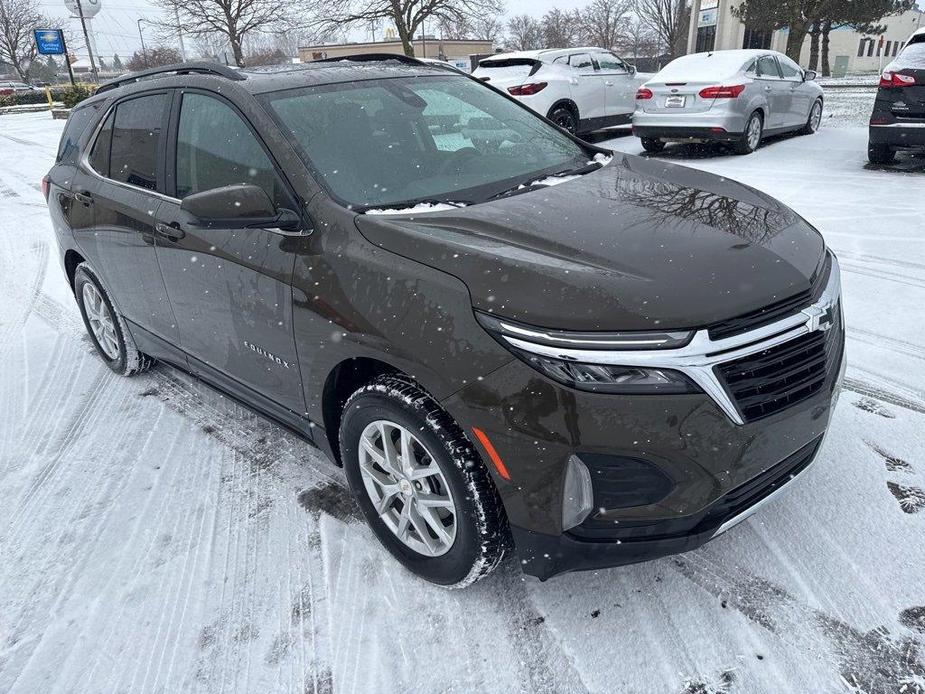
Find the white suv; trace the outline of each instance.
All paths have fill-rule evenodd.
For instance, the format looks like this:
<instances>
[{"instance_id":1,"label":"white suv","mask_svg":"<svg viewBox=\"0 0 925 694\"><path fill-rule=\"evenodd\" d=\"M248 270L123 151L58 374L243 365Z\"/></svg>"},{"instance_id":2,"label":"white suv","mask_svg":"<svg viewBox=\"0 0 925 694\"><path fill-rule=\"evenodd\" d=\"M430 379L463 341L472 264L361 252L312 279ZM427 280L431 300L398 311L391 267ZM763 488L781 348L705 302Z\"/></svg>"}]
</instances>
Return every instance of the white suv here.
<instances>
[{"instance_id":1,"label":"white suv","mask_svg":"<svg viewBox=\"0 0 925 694\"><path fill-rule=\"evenodd\" d=\"M473 75L518 99L535 111L572 133L582 133L616 125L629 124L635 107L635 91L652 75L637 74L635 68L607 50L590 47L567 49L551 49L500 54L481 60Z\"/></svg>"}]
</instances>

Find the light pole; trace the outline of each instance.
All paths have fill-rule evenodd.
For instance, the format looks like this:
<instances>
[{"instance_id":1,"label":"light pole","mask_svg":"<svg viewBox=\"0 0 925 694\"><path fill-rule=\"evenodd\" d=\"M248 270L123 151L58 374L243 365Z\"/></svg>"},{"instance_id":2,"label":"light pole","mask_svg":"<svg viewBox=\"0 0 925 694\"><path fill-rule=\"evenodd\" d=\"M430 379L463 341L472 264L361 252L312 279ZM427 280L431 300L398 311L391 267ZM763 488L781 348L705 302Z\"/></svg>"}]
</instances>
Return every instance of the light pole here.
<instances>
[{"instance_id":1,"label":"light pole","mask_svg":"<svg viewBox=\"0 0 925 694\"><path fill-rule=\"evenodd\" d=\"M145 66L145 68L149 68L147 55L143 35L141 25L142 22L146 20L140 17L137 21L138 30L141 41L142 52Z\"/></svg>"}]
</instances>

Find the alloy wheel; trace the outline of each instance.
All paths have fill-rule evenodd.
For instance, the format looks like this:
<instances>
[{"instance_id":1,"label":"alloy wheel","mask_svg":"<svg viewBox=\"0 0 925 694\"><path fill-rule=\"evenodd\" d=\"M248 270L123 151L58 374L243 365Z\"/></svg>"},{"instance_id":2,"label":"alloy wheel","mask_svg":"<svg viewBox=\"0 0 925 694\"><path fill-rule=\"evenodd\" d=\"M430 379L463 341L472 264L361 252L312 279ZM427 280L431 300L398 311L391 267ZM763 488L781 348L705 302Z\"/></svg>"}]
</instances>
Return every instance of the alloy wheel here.
<instances>
[{"instance_id":1,"label":"alloy wheel","mask_svg":"<svg viewBox=\"0 0 925 694\"><path fill-rule=\"evenodd\" d=\"M450 550L456 537L457 525L457 511L448 483L430 452L412 432L399 424L386 420L376 420L367 425L360 437L359 456L359 467L365 490L375 509L386 526L404 545L425 556L434 557L441 556Z\"/></svg>"},{"instance_id":2,"label":"alloy wheel","mask_svg":"<svg viewBox=\"0 0 925 694\"><path fill-rule=\"evenodd\" d=\"M92 282L85 282L82 290L83 306L91 330L97 342L104 353L109 359L115 360L120 357L121 351L118 338L116 334L114 318L100 292Z\"/></svg>"},{"instance_id":3,"label":"alloy wheel","mask_svg":"<svg viewBox=\"0 0 925 694\"><path fill-rule=\"evenodd\" d=\"M747 142L750 149L753 150L757 149L760 143L762 126L760 117L756 115L749 120L747 131Z\"/></svg>"},{"instance_id":4,"label":"alloy wheel","mask_svg":"<svg viewBox=\"0 0 925 694\"><path fill-rule=\"evenodd\" d=\"M817 100L814 104L810 116L810 120L809 120L811 132L816 132L820 127L822 115L822 104Z\"/></svg>"}]
</instances>

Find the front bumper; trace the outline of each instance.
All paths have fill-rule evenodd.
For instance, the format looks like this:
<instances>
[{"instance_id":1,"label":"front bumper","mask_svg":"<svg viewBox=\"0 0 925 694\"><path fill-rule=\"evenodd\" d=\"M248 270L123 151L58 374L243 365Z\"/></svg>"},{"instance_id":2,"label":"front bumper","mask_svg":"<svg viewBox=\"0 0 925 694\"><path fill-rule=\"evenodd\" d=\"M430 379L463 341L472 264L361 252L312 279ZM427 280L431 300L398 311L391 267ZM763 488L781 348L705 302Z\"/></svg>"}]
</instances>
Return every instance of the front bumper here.
<instances>
[{"instance_id":1,"label":"front bumper","mask_svg":"<svg viewBox=\"0 0 925 694\"><path fill-rule=\"evenodd\" d=\"M777 339L783 352L799 341L825 335L825 377L813 394L769 413L737 419L720 393L710 391L689 394L621 395L585 392L557 384L517 359L445 400L443 404L467 431L476 426L487 434L507 471L505 479L492 470L506 510L525 572L544 579L559 573L627 564L694 549L738 522L781 489L813 461L826 431L845 369L843 322L840 309L827 330L823 315L814 309L823 302L838 307L837 274L833 274L820 300L797 314L728 340L736 341L764 334L767 340L742 348L763 355L774 353L779 347L764 348ZM591 514L576 527L562 529L566 462L575 455L587 466L594 489ZM693 374L722 366L693 358L697 339L674 355ZM779 327L789 324L802 337L788 337ZM725 350L731 358L738 358L736 351Z\"/></svg>"}]
</instances>

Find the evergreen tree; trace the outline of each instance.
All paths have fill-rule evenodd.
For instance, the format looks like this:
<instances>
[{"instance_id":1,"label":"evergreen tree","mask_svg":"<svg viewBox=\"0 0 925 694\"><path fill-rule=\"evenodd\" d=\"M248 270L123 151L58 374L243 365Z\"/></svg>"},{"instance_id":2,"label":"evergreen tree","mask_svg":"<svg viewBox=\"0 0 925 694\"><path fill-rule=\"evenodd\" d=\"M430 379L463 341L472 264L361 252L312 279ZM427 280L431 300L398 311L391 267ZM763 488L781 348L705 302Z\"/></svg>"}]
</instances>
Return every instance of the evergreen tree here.
<instances>
[{"instance_id":1,"label":"evergreen tree","mask_svg":"<svg viewBox=\"0 0 925 694\"><path fill-rule=\"evenodd\" d=\"M123 71L124 69L123 64L118 54L115 54L113 58L112 67L113 71Z\"/></svg>"}]
</instances>

